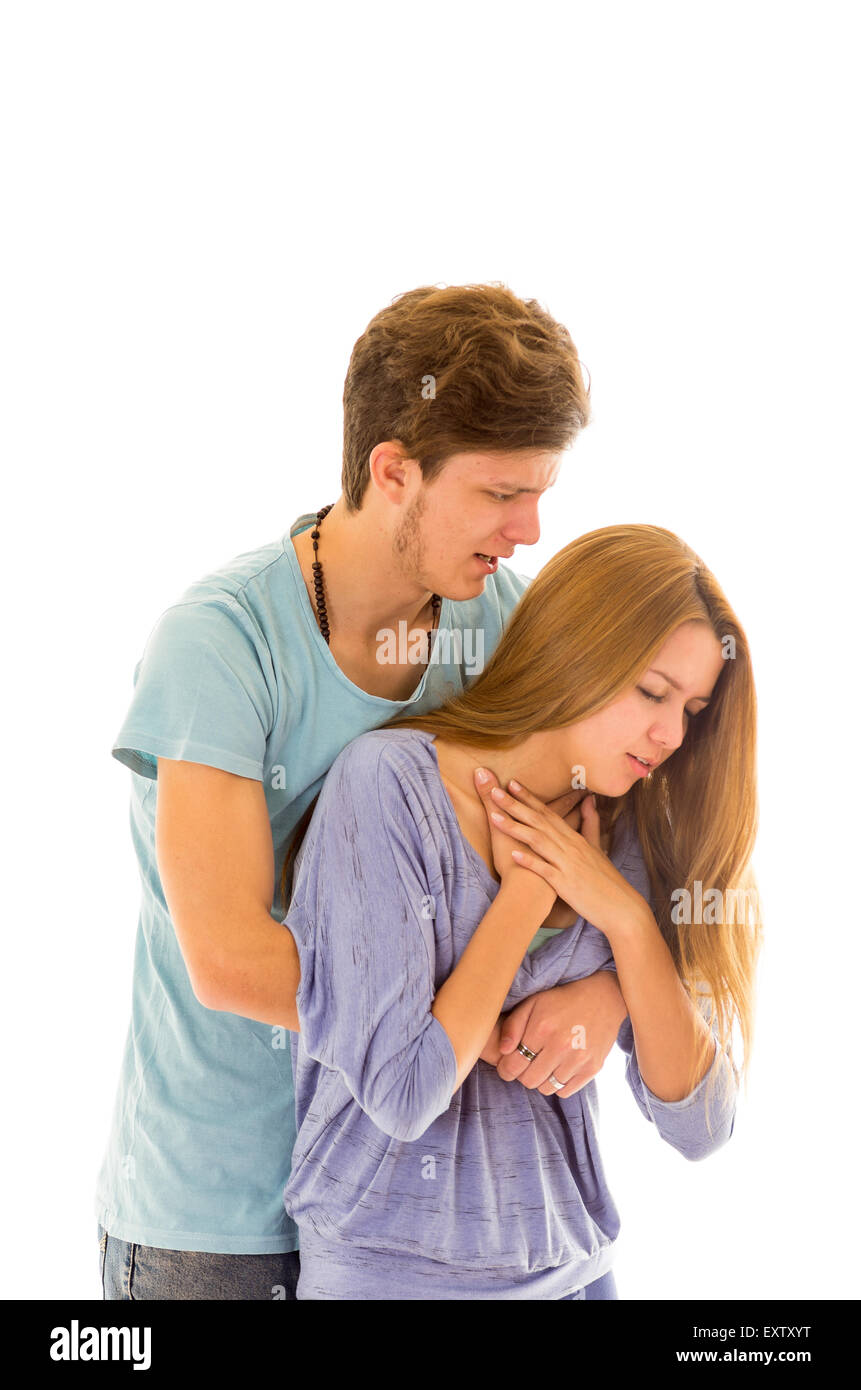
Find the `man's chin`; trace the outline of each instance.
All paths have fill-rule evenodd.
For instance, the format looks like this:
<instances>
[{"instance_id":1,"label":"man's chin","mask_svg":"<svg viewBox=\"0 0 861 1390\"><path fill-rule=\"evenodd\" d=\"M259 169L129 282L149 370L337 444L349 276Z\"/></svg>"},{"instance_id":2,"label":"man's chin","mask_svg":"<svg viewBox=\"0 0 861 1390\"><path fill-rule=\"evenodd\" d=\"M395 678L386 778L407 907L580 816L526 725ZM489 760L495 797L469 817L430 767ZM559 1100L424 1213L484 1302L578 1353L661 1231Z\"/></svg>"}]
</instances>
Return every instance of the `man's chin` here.
<instances>
[{"instance_id":1,"label":"man's chin","mask_svg":"<svg viewBox=\"0 0 861 1390\"><path fill-rule=\"evenodd\" d=\"M484 593L486 582L490 575L479 576L474 580L462 581L458 584L451 582L443 589L436 590L443 596L453 602L462 602L477 598Z\"/></svg>"}]
</instances>

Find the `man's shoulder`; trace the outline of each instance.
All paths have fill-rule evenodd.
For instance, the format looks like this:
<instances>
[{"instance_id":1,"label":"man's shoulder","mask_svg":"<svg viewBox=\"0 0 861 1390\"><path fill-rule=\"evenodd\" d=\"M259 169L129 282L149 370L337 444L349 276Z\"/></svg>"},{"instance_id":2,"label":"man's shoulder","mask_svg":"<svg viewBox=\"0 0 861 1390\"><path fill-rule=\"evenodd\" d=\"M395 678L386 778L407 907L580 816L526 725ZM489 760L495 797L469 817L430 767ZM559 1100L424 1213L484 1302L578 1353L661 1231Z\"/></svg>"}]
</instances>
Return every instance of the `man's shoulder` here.
<instances>
[{"instance_id":1,"label":"man's shoulder","mask_svg":"<svg viewBox=\"0 0 861 1390\"><path fill-rule=\"evenodd\" d=\"M284 535L250 550L241 552L208 571L188 585L177 598L175 605L215 603L227 600L241 601L245 597L258 592L280 577L288 563Z\"/></svg>"},{"instance_id":2,"label":"man's shoulder","mask_svg":"<svg viewBox=\"0 0 861 1390\"><path fill-rule=\"evenodd\" d=\"M230 641L241 634L259 648L275 645L284 638L291 614L299 608L290 574L285 542L289 536L278 539L232 557L187 585L172 603L161 612L150 632L147 645L151 647L156 636L161 641Z\"/></svg>"}]
</instances>

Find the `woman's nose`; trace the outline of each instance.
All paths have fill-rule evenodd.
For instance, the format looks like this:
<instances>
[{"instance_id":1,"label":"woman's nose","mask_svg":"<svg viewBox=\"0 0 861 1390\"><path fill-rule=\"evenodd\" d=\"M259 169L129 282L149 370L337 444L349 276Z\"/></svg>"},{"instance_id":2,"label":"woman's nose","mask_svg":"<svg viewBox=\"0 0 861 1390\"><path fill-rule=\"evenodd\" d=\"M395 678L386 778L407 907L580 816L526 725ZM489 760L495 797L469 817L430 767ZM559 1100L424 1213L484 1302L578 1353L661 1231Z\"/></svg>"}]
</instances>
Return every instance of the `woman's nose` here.
<instances>
[{"instance_id":1,"label":"woman's nose","mask_svg":"<svg viewBox=\"0 0 861 1390\"><path fill-rule=\"evenodd\" d=\"M686 723L683 711L676 719L667 715L653 725L649 735L666 750L672 752L681 746L686 732Z\"/></svg>"}]
</instances>

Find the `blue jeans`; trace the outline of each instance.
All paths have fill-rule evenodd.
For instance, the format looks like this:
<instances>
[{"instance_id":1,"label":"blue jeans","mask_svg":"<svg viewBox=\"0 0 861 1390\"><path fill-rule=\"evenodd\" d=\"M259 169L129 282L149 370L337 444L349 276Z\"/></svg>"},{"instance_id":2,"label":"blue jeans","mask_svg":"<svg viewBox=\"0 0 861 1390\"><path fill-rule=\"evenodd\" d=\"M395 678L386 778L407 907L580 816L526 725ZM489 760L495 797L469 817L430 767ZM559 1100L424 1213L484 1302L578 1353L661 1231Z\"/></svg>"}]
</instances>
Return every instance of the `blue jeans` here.
<instances>
[{"instance_id":1,"label":"blue jeans","mask_svg":"<svg viewBox=\"0 0 861 1390\"><path fill-rule=\"evenodd\" d=\"M297 1251L272 1254L231 1254L172 1250L131 1243L112 1237L99 1224L100 1275L104 1300L141 1301L150 1300L223 1300L294 1301L299 1272L299 1255Z\"/></svg>"}]
</instances>

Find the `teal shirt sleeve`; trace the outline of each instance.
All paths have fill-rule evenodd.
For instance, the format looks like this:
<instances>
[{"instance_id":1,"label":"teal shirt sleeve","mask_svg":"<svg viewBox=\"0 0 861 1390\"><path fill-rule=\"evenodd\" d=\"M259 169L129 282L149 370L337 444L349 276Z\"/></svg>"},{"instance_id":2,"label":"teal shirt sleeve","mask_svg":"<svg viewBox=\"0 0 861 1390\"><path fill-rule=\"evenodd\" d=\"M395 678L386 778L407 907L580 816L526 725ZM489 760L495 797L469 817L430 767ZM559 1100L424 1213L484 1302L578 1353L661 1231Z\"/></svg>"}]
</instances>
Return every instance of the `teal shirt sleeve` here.
<instances>
[{"instance_id":1,"label":"teal shirt sleeve","mask_svg":"<svg viewBox=\"0 0 861 1390\"><path fill-rule=\"evenodd\" d=\"M262 781L267 738L275 718L278 693L269 647L250 613L227 595L222 601L207 600L175 605L163 613L147 640L143 657L135 668L134 696L112 748L113 756L141 776L156 778L158 757L201 763Z\"/></svg>"}]
</instances>

